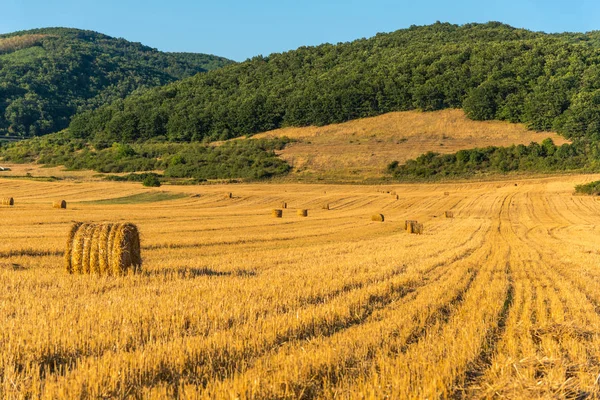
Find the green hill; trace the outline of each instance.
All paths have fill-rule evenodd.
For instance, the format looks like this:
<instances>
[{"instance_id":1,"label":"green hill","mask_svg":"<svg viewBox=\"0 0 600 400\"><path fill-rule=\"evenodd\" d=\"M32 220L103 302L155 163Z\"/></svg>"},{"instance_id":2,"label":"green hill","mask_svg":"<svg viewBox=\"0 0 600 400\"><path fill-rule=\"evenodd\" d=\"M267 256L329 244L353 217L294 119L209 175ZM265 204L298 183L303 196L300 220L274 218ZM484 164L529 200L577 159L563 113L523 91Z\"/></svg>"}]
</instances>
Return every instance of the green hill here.
<instances>
[{"instance_id":1,"label":"green hill","mask_svg":"<svg viewBox=\"0 0 600 400\"><path fill-rule=\"evenodd\" d=\"M66 128L73 115L125 97L138 89L163 85L232 63L224 58L203 54L181 53L165 53L138 43L134 43L90 31L62 28L46 28L0 35L0 136L6 135L27 137L41 135Z\"/></svg>"},{"instance_id":2,"label":"green hill","mask_svg":"<svg viewBox=\"0 0 600 400\"><path fill-rule=\"evenodd\" d=\"M499 23L456 25L437 23L429 26L415 27L352 42L308 47L266 57L258 56L245 62L180 81L139 94L76 117L70 126L73 136L106 145L116 141L134 142L156 137L172 141L221 140L287 126L324 125L396 111L418 109L427 111L448 108L463 108L470 118L479 120L494 119L523 122L535 130L556 130L570 137L600 135L600 51L597 33L583 34L547 34L518 29Z\"/></svg>"}]
</instances>

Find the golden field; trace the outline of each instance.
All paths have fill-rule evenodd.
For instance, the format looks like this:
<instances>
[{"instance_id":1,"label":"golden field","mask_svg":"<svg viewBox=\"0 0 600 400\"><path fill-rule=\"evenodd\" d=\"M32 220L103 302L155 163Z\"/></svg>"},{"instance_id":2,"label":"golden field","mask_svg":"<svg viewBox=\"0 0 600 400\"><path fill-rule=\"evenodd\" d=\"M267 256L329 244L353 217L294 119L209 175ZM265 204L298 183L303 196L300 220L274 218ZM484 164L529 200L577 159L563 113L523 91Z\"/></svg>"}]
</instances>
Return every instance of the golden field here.
<instances>
[{"instance_id":1,"label":"golden field","mask_svg":"<svg viewBox=\"0 0 600 400\"><path fill-rule=\"evenodd\" d=\"M0 179L0 197L14 196L15 206L0 209L0 398L162 398L166 397L226 399L321 398L579 398L599 396L600 352L600 203L591 197L573 196L573 185L600 178L588 175L487 183L413 184L387 186L260 184L143 188L138 184L103 182L40 182ZM66 274L61 256L71 221L135 222L142 235L143 273L119 277ZM414 218L425 225L422 236L404 232L404 220ZM52 200L67 199L68 209L52 209ZM282 218L272 218L271 211L286 202ZM384 214L385 222L371 222L372 214ZM296 215L296 209L309 209L307 218ZM455 218L444 218L445 211L452 211Z\"/></svg>"},{"instance_id":2,"label":"golden field","mask_svg":"<svg viewBox=\"0 0 600 400\"><path fill-rule=\"evenodd\" d=\"M429 151L446 154L453 153L459 150L491 146L509 146L515 144L527 144L550 138L558 145L568 143L566 139L553 132L536 132L528 130L525 125L498 121L474 121L467 118L462 110L450 109L432 112L409 111L388 113L380 116L355 120L340 124L327 125L322 127L284 128L262 133L252 137L259 138L288 137L299 141L289 145L280 153L281 157L293 166L292 176L295 178L339 180L354 182L360 182L366 179L380 177L388 164L396 160L402 164Z\"/></svg>"}]
</instances>

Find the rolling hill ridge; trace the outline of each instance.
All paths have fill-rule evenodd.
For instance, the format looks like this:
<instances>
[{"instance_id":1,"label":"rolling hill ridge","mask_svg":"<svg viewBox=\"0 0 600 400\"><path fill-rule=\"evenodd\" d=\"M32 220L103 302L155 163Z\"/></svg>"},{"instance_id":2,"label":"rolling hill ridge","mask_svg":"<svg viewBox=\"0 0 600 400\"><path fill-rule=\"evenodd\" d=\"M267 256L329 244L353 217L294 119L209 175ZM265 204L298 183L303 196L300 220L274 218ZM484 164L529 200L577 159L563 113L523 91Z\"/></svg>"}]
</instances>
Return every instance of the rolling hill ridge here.
<instances>
[{"instance_id":1,"label":"rolling hill ridge","mask_svg":"<svg viewBox=\"0 0 600 400\"><path fill-rule=\"evenodd\" d=\"M300 48L289 52L256 57L225 69L213 71L128 97L123 103L110 104L76 116L70 126L71 135L101 144L109 144L115 141L134 142L157 137L171 141L223 140L288 126L326 125L395 111L418 110L431 111L449 108L463 108L470 119L481 120L495 119L524 123L533 130L555 130L570 138L600 136L600 51L596 34L547 34L518 29L494 22L486 24L469 24L461 26L444 23L415 27L352 42Z\"/></svg>"},{"instance_id":2,"label":"rolling hill ridge","mask_svg":"<svg viewBox=\"0 0 600 400\"><path fill-rule=\"evenodd\" d=\"M137 90L162 85L230 64L230 60L212 55L188 53L165 53L141 44L115 38L95 32L66 28L46 28L0 35L0 136L8 135L22 137L37 136L61 130L68 126L71 118L75 113L91 109L123 98Z\"/></svg>"}]
</instances>

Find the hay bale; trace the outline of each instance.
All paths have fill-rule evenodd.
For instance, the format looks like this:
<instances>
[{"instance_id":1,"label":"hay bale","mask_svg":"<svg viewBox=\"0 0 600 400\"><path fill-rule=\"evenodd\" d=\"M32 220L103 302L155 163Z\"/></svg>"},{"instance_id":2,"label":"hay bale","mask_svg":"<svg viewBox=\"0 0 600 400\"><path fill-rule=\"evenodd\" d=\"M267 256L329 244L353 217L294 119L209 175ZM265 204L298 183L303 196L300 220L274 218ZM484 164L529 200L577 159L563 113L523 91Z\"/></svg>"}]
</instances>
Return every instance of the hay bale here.
<instances>
[{"instance_id":1,"label":"hay bale","mask_svg":"<svg viewBox=\"0 0 600 400\"><path fill-rule=\"evenodd\" d=\"M445 217L448 218L454 218L454 214L453 211L445 211Z\"/></svg>"},{"instance_id":2,"label":"hay bale","mask_svg":"<svg viewBox=\"0 0 600 400\"><path fill-rule=\"evenodd\" d=\"M445 197L446 196L449 196L451 194L448 192L444 192Z\"/></svg>"},{"instance_id":3,"label":"hay bale","mask_svg":"<svg viewBox=\"0 0 600 400\"><path fill-rule=\"evenodd\" d=\"M394 196L398 195L397 194L396 191L391 191L391 195Z\"/></svg>"},{"instance_id":4,"label":"hay bale","mask_svg":"<svg viewBox=\"0 0 600 400\"><path fill-rule=\"evenodd\" d=\"M14 198L10 197L7 197L2 199L2 205L5 206L14 206Z\"/></svg>"},{"instance_id":5,"label":"hay bale","mask_svg":"<svg viewBox=\"0 0 600 400\"><path fill-rule=\"evenodd\" d=\"M90 274L90 269L91 247L92 238L96 229L96 224L89 224L83 228L84 232L82 236L83 243L82 247L81 268L81 272L85 274Z\"/></svg>"},{"instance_id":6,"label":"hay bale","mask_svg":"<svg viewBox=\"0 0 600 400\"><path fill-rule=\"evenodd\" d=\"M407 226L407 232L410 234L422 234L423 230L423 224L413 220L410 220L406 222Z\"/></svg>"},{"instance_id":7,"label":"hay bale","mask_svg":"<svg viewBox=\"0 0 600 400\"><path fill-rule=\"evenodd\" d=\"M418 222L415 220L405 220L405 224L404 229L408 231L411 225L411 224L416 223Z\"/></svg>"},{"instance_id":8,"label":"hay bale","mask_svg":"<svg viewBox=\"0 0 600 400\"><path fill-rule=\"evenodd\" d=\"M307 217L308 215L308 210L306 209L301 209L297 210L297 215L303 217Z\"/></svg>"},{"instance_id":9,"label":"hay bale","mask_svg":"<svg viewBox=\"0 0 600 400\"><path fill-rule=\"evenodd\" d=\"M416 223L415 225L414 223L413 233L421 235L423 232L423 224L421 223Z\"/></svg>"},{"instance_id":10,"label":"hay bale","mask_svg":"<svg viewBox=\"0 0 600 400\"><path fill-rule=\"evenodd\" d=\"M282 218L283 212L281 209L273 209L272 212L272 216L275 218Z\"/></svg>"},{"instance_id":11,"label":"hay bale","mask_svg":"<svg viewBox=\"0 0 600 400\"><path fill-rule=\"evenodd\" d=\"M228 192L225 196L225 198L231 199L233 196L231 192L229 194Z\"/></svg>"},{"instance_id":12,"label":"hay bale","mask_svg":"<svg viewBox=\"0 0 600 400\"><path fill-rule=\"evenodd\" d=\"M384 222L384 215L382 214L374 214L376 215L372 215L371 220L373 221L380 222Z\"/></svg>"},{"instance_id":13,"label":"hay bale","mask_svg":"<svg viewBox=\"0 0 600 400\"><path fill-rule=\"evenodd\" d=\"M102 224L99 230L99 243L106 243L108 246L98 246L98 263L99 265L98 270L101 275L110 275L110 269L108 245L110 233L111 233L113 224L107 223L109 224Z\"/></svg>"},{"instance_id":14,"label":"hay bale","mask_svg":"<svg viewBox=\"0 0 600 400\"><path fill-rule=\"evenodd\" d=\"M287 203L286 202L282 202L281 204L281 208L284 209L288 208L287 207Z\"/></svg>"},{"instance_id":15,"label":"hay bale","mask_svg":"<svg viewBox=\"0 0 600 400\"><path fill-rule=\"evenodd\" d=\"M64 257L65 261L65 265L67 273L71 274L74 272L73 267L72 260L74 240L75 235L82 223L80 222L75 222L71 227L67 238L66 249Z\"/></svg>"},{"instance_id":16,"label":"hay bale","mask_svg":"<svg viewBox=\"0 0 600 400\"><path fill-rule=\"evenodd\" d=\"M75 222L69 232L65 257L65 266L68 273L111 275L123 275L130 269L137 273L142 265L139 233L136 226L130 223L116 224L94 224Z\"/></svg>"},{"instance_id":17,"label":"hay bale","mask_svg":"<svg viewBox=\"0 0 600 400\"><path fill-rule=\"evenodd\" d=\"M61 200L59 201L53 201L52 207L54 208L61 209L65 209L67 208L67 204L65 200Z\"/></svg>"},{"instance_id":18,"label":"hay bale","mask_svg":"<svg viewBox=\"0 0 600 400\"><path fill-rule=\"evenodd\" d=\"M118 224L118 228L114 239L112 251L109 258L113 273L113 275L122 275L131 267L135 273L141 266L141 254L139 233L137 228L134 224L128 223Z\"/></svg>"},{"instance_id":19,"label":"hay bale","mask_svg":"<svg viewBox=\"0 0 600 400\"><path fill-rule=\"evenodd\" d=\"M324 204L322 205L322 209L326 210L330 210L330 206L329 203Z\"/></svg>"},{"instance_id":20,"label":"hay bale","mask_svg":"<svg viewBox=\"0 0 600 400\"><path fill-rule=\"evenodd\" d=\"M396 195L395 198L397 200L399 200L399 195Z\"/></svg>"}]
</instances>

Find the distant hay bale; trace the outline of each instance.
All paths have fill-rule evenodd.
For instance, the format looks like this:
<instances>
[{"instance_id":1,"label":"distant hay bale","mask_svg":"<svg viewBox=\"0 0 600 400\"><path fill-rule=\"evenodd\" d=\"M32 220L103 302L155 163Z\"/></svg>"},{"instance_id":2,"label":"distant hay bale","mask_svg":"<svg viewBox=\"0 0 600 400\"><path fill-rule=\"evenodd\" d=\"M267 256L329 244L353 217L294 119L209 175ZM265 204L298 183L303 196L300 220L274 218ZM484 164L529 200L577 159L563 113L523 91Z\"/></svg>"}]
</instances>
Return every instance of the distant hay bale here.
<instances>
[{"instance_id":1,"label":"distant hay bale","mask_svg":"<svg viewBox=\"0 0 600 400\"><path fill-rule=\"evenodd\" d=\"M421 223L418 223L414 224L413 232L412 233L421 235L423 232L423 224Z\"/></svg>"},{"instance_id":2,"label":"distant hay bale","mask_svg":"<svg viewBox=\"0 0 600 400\"><path fill-rule=\"evenodd\" d=\"M303 217L307 217L308 215L308 210L306 209L301 209L297 210L297 215Z\"/></svg>"},{"instance_id":3,"label":"distant hay bale","mask_svg":"<svg viewBox=\"0 0 600 400\"><path fill-rule=\"evenodd\" d=\"M519 185L516 183L513 185L516 187Z\"/></svg>"},{"instance_id":4,"label":"distant hay bale","mask_svg":"<svg viewBox=\"0 0 600 400\"><path fill-rule=\"evenodd\" d=\"M5 206L14 206L14 198L10 197L7 197L2 199L2 205Z\"/></svg>"},{"instance_id":5,"label":"distant hay bale","mask_svg":"<svg viewBox=\"0 0 600 400\"><path fill-rule=\"evenodd\" d=\"M67 208L67 204L65 200L62 200L58 201L53 201L53 208L61 209L65 209Z\"/></svg>"},{"instance_id":6,"label":"distant hay bale","mask_svg":"<svg viewBox=\"0 0 600 400\"><path fill-rule=\"evenodd\" d=\"M76 222L72 225L68 235L65 254L65 266L68 273L111 275L125 275L130 269L134 272L140 271L142 266L139 232L136 226L130 223L106 224L96 224Z\"/></svg>"},{"instance_id":7,"label":"distant hay bale","mask_svg":"<svg viewBox=\"0 0 600 400\"><path fill-rule=\"evenodd\" d=\"M322 205L322 209L326 210L330 210L330 206L329 203L324 204Z\"/></svg>"},{"instance_id":8,"label":"distant hay bale","mask_svg":"<svg viewBox=\"0 0 600 400\"><path fill-rule=\"evenodd\" d=\"M404 223L406 224L406 229L409 234L422 234L423 232L423 224L413 220L408 220Z\"/></svg>"},{"instance_id":9,"label":"distant hay bale","mask_svg":"<svg viewBox=\"0 0 600 400\"><path fill-rule=\"evenodd\" d=\"M448 192L444 192L445 197L446 196L449 196L451 194Z\"/></svg>"},{"instance_id":10,"label":"distant hay bale","mask_svg":"<svg viewBox=\"0 0 600 400\"><path fill-rule=\"evenodd\" d=\"M454 218L454 214L453 211L445 211L445 217L448 218Z\"/></svg>"},{"instance_id":11,"label":"distant hay bale","mask_svg":"<svg viewBox=\"0 0 600 400\"><path fill-rule=\"evenodd\" d=\"M423 224L413 220L414 221L407 221L407 232L411 234L422 234L423 230Z\"/></svg>"},{"instance_id":12,"label":"distant hay bale","mask_svg":"<svg viewBox=\"0 0 600 400\"><path fill-rule=\"evenodd\" d=\"M281 208L284 209L288 208L287 207L287 203L286 202L282 202L281 204Z\"/></svg>"},{"instance_id":13,"label":"distant hay bale","mask_svg":"<svg viewBox=\"0 0 600 400\"><path fill-rule=\"evenodd\" d=\"M394 196L398 195L397 194L396 191L391 191L391 195Z\"/></svg>"},{"instance_id":14,"label":"distant hay bale","mask_svg":"<svg viewBox=\"0 0 600 400\"><path fill-rule=\"evenodd\" d=\"M382 214L374 214L376 215L372 215L371 220L373 221L380 222L384 222L384 215Z\"/></svg>"},{"instance_id":15,"label":"distant hay bale","mask_svg":"<svg viewBox=\"0 0 600 400\"><path fill-rule=\"evenodd\" d=\"M399 200L399 195L395 195L395 199L398 200Z\"/></svg>"},{"instance_id":16,"label":"distant hay bale","mask_svg":"<svg viewBox=\"0 0 600 400\"><path fill-rule=\"evenodd\" d=\"M404 229L408 231L409 230L411 225L415 223L417 223L417 221L415 220L405 220L405 224Z\"/></svg>"},{"instance_id":17,"label":"distant hay bale","mask_svg":"<svg viewBox=\"0 0 600 400\"><path fill-rule=\"evenodd\" d=\"M228 192L225 196L225 198L227 198L231 199L233 196L231 192L229 194Z\"/></svg>"},{"instance_id":18,"label":"distant hay bale","mask_svg":"<svg viewBox=\"0 0 600 400\"><path fill-rule=\"evenodd\" d=\"M279 209L273 209L272 212L272 216L275 218L282 218L283 212L283 210Z\"/></svg>"}]
</instances>

